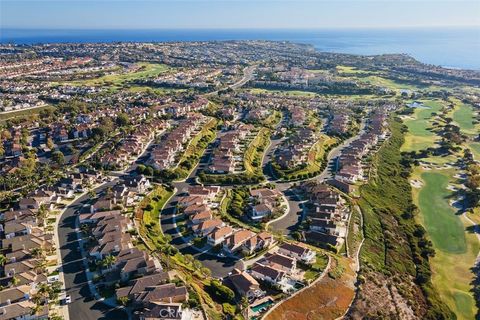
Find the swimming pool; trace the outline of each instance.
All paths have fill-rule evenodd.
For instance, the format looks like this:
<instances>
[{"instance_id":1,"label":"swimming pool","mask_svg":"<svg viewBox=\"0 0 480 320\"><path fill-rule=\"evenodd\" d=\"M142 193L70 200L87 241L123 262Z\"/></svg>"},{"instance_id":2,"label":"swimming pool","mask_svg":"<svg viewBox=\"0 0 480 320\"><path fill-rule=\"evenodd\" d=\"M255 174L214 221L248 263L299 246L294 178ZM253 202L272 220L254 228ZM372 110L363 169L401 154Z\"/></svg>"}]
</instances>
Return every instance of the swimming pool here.
<instances>
[{"instance_id":1,"label":"swimming pool","mask_svg":"<svg viewBox=\"0 0 480 320\"><path fill-rule=\"evenodd\" d=\"M266 311L269 306L273 304L273 302L272 300L268 300L264 302L255 306L251 307L251 310L254 312L259 312Z\"/></svg>"}]
</instances>

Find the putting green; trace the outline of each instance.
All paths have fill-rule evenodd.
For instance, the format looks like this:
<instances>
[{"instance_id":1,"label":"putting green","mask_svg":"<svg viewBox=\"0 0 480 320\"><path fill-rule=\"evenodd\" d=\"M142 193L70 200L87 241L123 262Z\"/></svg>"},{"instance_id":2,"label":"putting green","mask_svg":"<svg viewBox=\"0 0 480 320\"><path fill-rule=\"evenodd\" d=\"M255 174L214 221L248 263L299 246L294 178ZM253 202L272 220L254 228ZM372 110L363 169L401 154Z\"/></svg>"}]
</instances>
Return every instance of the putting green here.
<instances>
[{"instance_id":1,"label":"putting green","mask_svg":"<svg viewBox=\"0 0 480 320\"><path fill-rule=\"evenodd\" d=\"M441 102L429 100L427 101L422 101L425 107L415 109L411 119L407 118L404 122L409 131L405 138L405 142L402 147L402 151L417 151L425 149L429 147L433 147L438 138L430 129L432 125L432 115L439 112L443 106Z\"/></svg>"}]
</instances>

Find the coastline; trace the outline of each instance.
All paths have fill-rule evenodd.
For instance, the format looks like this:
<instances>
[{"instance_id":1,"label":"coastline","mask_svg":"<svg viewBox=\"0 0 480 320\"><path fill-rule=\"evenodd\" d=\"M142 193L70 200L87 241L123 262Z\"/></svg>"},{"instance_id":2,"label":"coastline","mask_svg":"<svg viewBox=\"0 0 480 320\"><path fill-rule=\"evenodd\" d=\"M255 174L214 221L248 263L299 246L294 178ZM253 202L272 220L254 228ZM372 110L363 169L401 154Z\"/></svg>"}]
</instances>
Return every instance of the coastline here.
<instances>
[{"instance_id":1,"label":"coastline","mask_svg":"<svg viewBox=\"0 0 480 320\"><path fill-rule=\"evenodd\" d=\"M289 30L273 29L136 29L129 30L111 29L34 29L2 28L2 33L0 37L0 45L10 44L64 43L141 42L166 42L260 40L273 41L286 41L294 43L309 45L317 51L342 54L371 55L405 53L423 63L436 65L449 69L460 69L480 71L480 61L476 56L475 52L480 52L480 31L478 27L462 27L456 28L440 27L436 28L357 29L293 29Z\"/></svg>"}]
</instances>

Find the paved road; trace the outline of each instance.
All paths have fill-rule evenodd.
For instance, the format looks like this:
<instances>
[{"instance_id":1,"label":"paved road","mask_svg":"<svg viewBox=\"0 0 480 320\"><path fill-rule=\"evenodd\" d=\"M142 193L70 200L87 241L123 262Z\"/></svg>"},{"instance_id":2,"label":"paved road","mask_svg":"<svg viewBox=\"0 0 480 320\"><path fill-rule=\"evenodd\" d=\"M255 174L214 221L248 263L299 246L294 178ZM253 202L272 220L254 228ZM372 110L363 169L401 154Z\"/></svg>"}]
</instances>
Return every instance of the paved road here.
<instances>
[{"instance_id":1,"label":"paved road","mask_svg":"<svg viewBox=\"0 0 480 320\"><path fill-rule=\"evenodd\" d=\"M249 66L245 68L244 68L243 72L244 74L242 78L237 82L229 86L232 89L237 89L241 87L253 78L253 73L256 67L257 66Z\"/></svg>"},{"instance_id":2,"label":"paved road","mask_svg":"<svg viewBox=\"0 0 480 320\"><path fill-rule=\"evenodd\" d=\"M298 225L302 222L303 216L303 210L302 201L300 195L293 192L292 187L295 183L301 183L299 182L281 182L275 176L269 164L273 156L275 150L286 138L284 138L273 140L266 153L262 163L264 173L270 182L275 183L278 190L283 192L288 201L290 209L289 213L282 219L271 223L270 226L273 230L280 232L286 235L295 230ZM331 150L327 156L327 166L320 174L308 180L315 180L319 182L323 182L333 178L334 173L336 170L336 160L341 153L343 149L347 147L361 135L365 132L366 125L364 121L361 125L361 129L357 135L346 140L341 144Z\"/></svg>"},{"instance_id":3,"label":"paved road","mask_svg":"<svg viewBox=\"0 0 480 320\"><path fill-rule=\"evenodd\" d=\"M68 307L70 319L75 320L79 319L84 320L110 319L115 320L128 319L127 315L122 311L118 309L114 310L110 307L94 299L90 291L81 254L79 250L79 244L76 232L76 214L84 205L89 203L91 199L87 193L69 205L61 216L58 231L60 246L60 252L62 260L62 267L64 274L66 293L71 296L72 302ZM111 182L94 190L97 194L101 193L106 187L114 185L115 182Z\"/></svg>"},{"instance_id":4,"label":"paved road","mask_svg":"<svg viewBox=\"0 0 480 320\"><path fill-rule=\"evenodd\" d=\"M243 75L241 79L234 83L222 89L221 89L211 92L204 94L204 96L209 97L207 96L217 95L219 91L229 88L230 89L235 89L233 90L240 88L253 78L253 74L256 67L257 66L248 66L243 69Z\"/></svg>"},{"instance_id":5,"label":"paved road","mask_svg":"<svg viewBox=\"0 0 480 320\"><path fill-rule=\"evenodd\" d=\"M200 252L185 241L177 231L174 221L177 211L175 206L180 195L186 192L188 186L197 184L195 178L201 169L202 171L208 163L212 152L211 144L205 151L199 162L189 176L185 181L172 183L177 190L175 194L165 206L160 215L160 221L163 234L169 234L172 238L171 244L175 246L182 254L190 254L200 261L212 271L212 276L217 277L224 277L235 268L243 269L244 266L242 261L234 258L227 257L221 258L208 252Z\"/></svg>"}]
</instances>

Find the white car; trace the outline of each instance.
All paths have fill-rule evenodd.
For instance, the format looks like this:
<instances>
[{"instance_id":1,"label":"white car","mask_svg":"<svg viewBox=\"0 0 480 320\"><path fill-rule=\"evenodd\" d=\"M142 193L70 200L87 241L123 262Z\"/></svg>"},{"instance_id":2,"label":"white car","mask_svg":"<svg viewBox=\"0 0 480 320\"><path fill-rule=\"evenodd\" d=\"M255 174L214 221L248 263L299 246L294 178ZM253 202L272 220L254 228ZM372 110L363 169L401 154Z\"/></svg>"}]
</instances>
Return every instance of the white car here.
<instances>
[{"instance_id":1,"label":"white car","mask_svg":"<svg viewBox=\"0 0 480 320\"><path fill-rule=\"evenodd\" d=\"M67 295L64 300L65 304L70 304L71 302L71 296L69 295Z\"/></svg>"}]
</instances>

